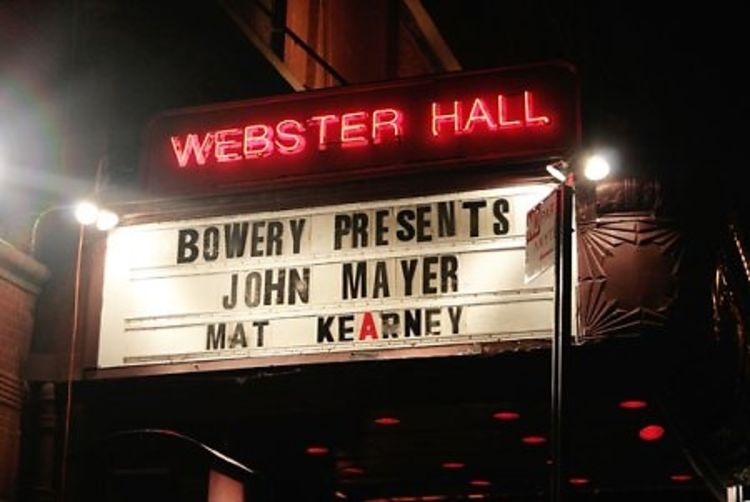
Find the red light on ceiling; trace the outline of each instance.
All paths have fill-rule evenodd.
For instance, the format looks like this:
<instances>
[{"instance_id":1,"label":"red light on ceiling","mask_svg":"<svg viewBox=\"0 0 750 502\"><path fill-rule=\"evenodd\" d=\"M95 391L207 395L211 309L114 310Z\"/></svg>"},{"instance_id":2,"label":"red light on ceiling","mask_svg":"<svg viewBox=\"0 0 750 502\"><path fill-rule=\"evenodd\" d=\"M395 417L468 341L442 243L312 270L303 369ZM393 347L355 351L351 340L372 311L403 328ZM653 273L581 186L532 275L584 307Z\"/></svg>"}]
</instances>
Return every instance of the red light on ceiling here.
<instances>
[{"instance_id":1,"label":"red light on ceiling","mask_svg":"<svg viewBox=\"0 0 750 502\"><path fill-rule=\"evenodd\" d=\"M306 448L306 454L316 456L325 455L329 453L329 449L327 447L323 446L310 446Z\"/></svg>"},{"instance_id":2,"label":"red light on ceiling","mask_svg":"<svg viewBox=\"0 0 750 502\"><path fill-rule=\"evenodd\" d=\"M387 416L383 416L385 417L380 417L375 419L374 422L379 425L388 426L398 425L400 423L400 419L393 417Z\"/></svg>"},{"instance_id":3,"label":"red light on ceiling","mask_svg":"<svg viewBox=\"0 0 750 502\"><path fill-rule=\"evenodd\" d=\"M669 477L674 482L687 482L692 480L693 479L692 475L688 474L675 474Z\"/></svg>"},{"instance_id":4,"label":"red light on ceiling","mask_svg":"<svg viewBox=\"0 0 750 502\"><path fill-rule=\"evenodd\" d=\"M347 466L349 467L345 467L340 470L341 474L348 475L361 475L365 473L365 471L363 468L351 466Z\"/></svg>"},{"instance_id":5,"label":"red light on ceiling","mask_svg":"<svg viewBox=\"0 0 750 502\"><path fill-rule=\"evenodd\" d=\"M582 486L590 483L590 481L588 478L578 477L573 477L568 480L571 485L578 486Z\"/></svg>"},{"instance_id":6,"label":"red light on ceiling","mask_svg":"<svg viewBox=\"0 0 750 502\"><path fill-rule=\"evenodd\" d=\"M663 436L665 431L664 428L658 425L648 425L639 430L639 435L640 439L647 442L660 440Z\"/></svg>"},{"instance_id":7,"label":"red light on ceiling","mask_svg":"<svg viewBox=\"0 0 750 502\"><path fill-rule=\"evenodd\" d=\"M643 409L647 407L647 402L642 400L625 400L620 402L618 406L622 409L632 410L639 409Z\"/></svg>"},{"instance_id":8,"label":"red light on ceiling","mask_svg":"<svg viewBox=\"0 0 750 502\"><path fill-rule=\"evenodd\" d=\"M495 413L492 416L494 419L502 421L511 421L520 419L520 414L516 412L507 410L503 410Z\"/></svg>"},{"instance_id":9,"label":"red light on ceiling","mask_svg":"<svg viewBox=\"0 0 750 502\"><path fill-rule=\"evenodd\" d=\"M486 495L482 494L469 494L468 497L468 499L474 500L479 499L484 499Z\"/></svg>"},{"instance_id":10,"label":"red light on ceiling","mask_svg":"<svg viewBox=\"0 0 750 502\"><path fill-rule=\"evenodd\" d=\"M522 438L522 442L525 444L530 445L537 445L545 443L548 440L543 436L538 436L532 435L530 436L526 436Z\"/></svg>"},{"instance_id":11,"label":"red light on ceiling","mask_svg":"<svg viewBox=\"0 0 750 502\"><path fill-rule=\"evenodd\" d=\"M452 470L461 469L465 467L465 463L452 461L450 462L445 462L442 464L442 468Z\"/></svg>"},{"instance_id":12,"label":"red light on ceiling","mask_svg":"<svg viewBox=\"0 0 750 502\"><path fill-rule=\"evenodd\" d=\"M470 485L478 487L486 487L491 486L491 482L489 480L481 479L475 479L470 481Z\"/></svg>"}]
</instances>

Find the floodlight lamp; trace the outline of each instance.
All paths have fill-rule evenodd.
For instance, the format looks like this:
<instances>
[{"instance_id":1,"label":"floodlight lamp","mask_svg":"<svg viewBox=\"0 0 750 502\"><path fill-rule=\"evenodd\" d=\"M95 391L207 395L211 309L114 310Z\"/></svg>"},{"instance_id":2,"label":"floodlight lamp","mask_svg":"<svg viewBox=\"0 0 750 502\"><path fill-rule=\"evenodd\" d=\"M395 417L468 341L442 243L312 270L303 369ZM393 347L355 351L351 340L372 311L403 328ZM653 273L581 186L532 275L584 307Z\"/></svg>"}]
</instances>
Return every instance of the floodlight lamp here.
<instances>
[{"instance_id":1,"label":"floodlight lamp","mask_svg":"<svg viewBox=\"0 0 750 502\"><path fill-rule=\"evenodd\" d=\"M607 158L599 154L595 154L587 158L584 165L584 174L586 178L592 181L598 181L607 177L611 170L610 164Z\"/></svg>"},{"instance_id":2,"label":"floodlight lamp","mask_svg":"<svg viewBox=\"0 0 750 502\"><path fill-rule=\"evenodd\" d=\"M112 211L103 209L98 212L96 222L96 226L98 230L102 231L106 231L111 229L115 227L119 222L119 216Z\"/></svg>"},{"instance_id":3,"label":"floodlight lamp","mask_svg":"<svg viewBox=\"0 0 750 502\"><path fill-rule=\"evenodd\" d=\"M81 201L75 205L75 209L74 211L76 219L81 225L90 225L96 222L99 216L100 210L94 203L87 201Z\"/></svg>"},{"instance_id":4,"label":"floodlight lamp","mask_svg":"<svg viewBox=\"0 0 750 502\"><path fill-rule=\"evenodd\" d=\"M559 160L546 166L546 169L549 174L556 179L561 182L565 182L567 178L568 166L567 162L563 160Z\"/></svg>"}]
</instances>

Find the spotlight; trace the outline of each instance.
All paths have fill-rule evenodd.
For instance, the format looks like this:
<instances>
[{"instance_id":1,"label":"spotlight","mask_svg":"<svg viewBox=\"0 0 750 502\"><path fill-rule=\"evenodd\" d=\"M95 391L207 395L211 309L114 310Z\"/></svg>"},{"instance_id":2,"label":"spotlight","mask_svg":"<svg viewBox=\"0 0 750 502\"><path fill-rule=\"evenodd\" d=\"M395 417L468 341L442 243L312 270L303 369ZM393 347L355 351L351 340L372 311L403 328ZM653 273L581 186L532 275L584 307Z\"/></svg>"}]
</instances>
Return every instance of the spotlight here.
<instances>
[{"instance_id":1,"label":"spotlight","mask_svg":"<svg viewBox=\"0 0 750 502\"><path fill-rule=\"evenodd\" d=\"M98 215L96 221L96 226L98 230L102 231L106 231L111 229L115 227L119 222L119 218L117 214L109 210L103 209L98 212Z\"/></svg>"},{"instance_id":2,"label":"spotlight","mask_svg":"<svg viewBox=\"0 0 750 502\"><path fill-rule=\"evenodd\" d=\"M568 168L568 164L564 160L560 160L546 166L547 172L556 179L561 182L565 182L567 177Z\"/></svg>"},{"instance_id":3,"label":"spotlight","mask_svg":"<svg viewBox=\"0 0 750 502\"><path fill-rule=\"evenodd\" d=\"M90 225L96 222L99 216L100 210L95 204L87 201L82 201L75 205L75 217L78 222L83 225Z\"/></svg>"},{"instance_id":4,"label":"spotlight","mask_svg":"<svg viewBox=\"0 0 750 502\"><path fill-rule=\"evenodd\" d=\"M597 154L587 157L584 167L584 174L587 179L594 181L598 181L607 177L611 170L609 161L604 156Z\"/></svg>"}]
</instances>

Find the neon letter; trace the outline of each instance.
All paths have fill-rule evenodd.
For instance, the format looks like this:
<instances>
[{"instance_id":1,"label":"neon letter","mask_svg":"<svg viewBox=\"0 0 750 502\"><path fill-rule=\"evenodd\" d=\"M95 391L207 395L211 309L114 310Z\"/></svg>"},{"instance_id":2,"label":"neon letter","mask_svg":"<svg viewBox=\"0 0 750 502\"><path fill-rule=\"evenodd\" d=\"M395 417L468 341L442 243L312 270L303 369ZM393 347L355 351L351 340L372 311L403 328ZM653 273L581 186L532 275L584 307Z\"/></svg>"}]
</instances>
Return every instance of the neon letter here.
<instances>
[{"instance_id":1,"label":"neon letter","mask_svg":"<svg viewBox=\"0 0 750 502\"><path fill-rule=\"evenodd\" d=\"M291 155L299 153L304 150L306 143L305 137L301 133L305 131L304 126L298 121L289 119L279 122L276 127L276 134L277 140L274 141L276 147L281 154L286 155Z\"/></svg>"},{"instance_id":2,"label":"neon letter","mask_svg":"<svg viewBox=\"0 0 750 502\"><path fill-rule=\"evenodd\" d=\"M488 130L495 130L497 127L484 101L480 98L476 98L473 103L469 116L464 126L463 132L472 132L476 122L485 123Z\"/></svg>"},{"instance_id":3,"label":"neon letter","mask_svg":"<svg viewBox=\"0 0 750 502\"><path fill-rule=\"evenodd\" d=\"M198 134L188 134L186 138L184 149L179 137L173 136L170 138L174 152L180 167L186 167L190 159L192 152L198 165L204 165L212 147L214 139L213 133L209 132L205 136L202 142L198 138Z\"/></svg>"},{"instance_id":4,"label":"neon letter","mask_svg":"<svg viewBox=\"0 0 750 502\"><path fill-rule=\"evenodd\" d=\"M369 142L366 136L367 129L367 125L362 123L367 117L367 113L363 111L355 112L343 114L341 120L341 128L340 132L341 144L344 148L363 146L367 145Z\"/></svg>"},{"instance_id":5,"label":"neon letter","mask_svg":"<svg viewBox=\"0 0 750 502\"><path fill-rule=\"evenodd\" d=\"M498 126L502 128L507 128L520 127L522 124L520 120L507 120L507 105L506 98L502 95L498 95L497 99L498 101Z\"/></svg>"},{"instance_id":6,"label":"neon letter","mask_svg":"<svg viewBox=\"0 0 750 502\"><path fill-rule=\"evenodd\" d=\"M240 160L242 159L242 137L243 131L238 128L233 128L215 132L216 138L214 154L218 162L228 162ZM226 138L229 136L239 136L238 139L230 138ZM235 149L238 151L229 151Z\"/></svg>"},{"instance_id":7,"label":"neon letter","mask_svg":"<svg viewBox=\"0 0 750 502\"><path fill-rule=\"evenodd\" d=\"M439 104L435 102L432 103L432 133L435 137L439 135L439 123L452 121L454 134L460 134L460 123L461 103L458 101L453 101L453 113L443 114L439 114Z\"/></svg>"},{"instance_id":8,"label":"neon letter","mask_svg":"<svg viewBox=\"0 0 750 502\"><path fill-rule=\"evenodd\" d=\"M273 131L269 126L262 124L257 124L245 127L244 142L244 154L246 158L259 158L267 156L273 152L274 146L271 140L273 136Z\"/></svg>"},{"instance_id":9,"label":"neon letter","mask_svg":"<svg viewBox=\"0 0 750 502\"><path fill-rule=\"evenodd\" d=\"M549 117L541 115L539 116L533 116L533 97L531 91L524 91L524 99L525 117L525 121L527 126L539 126L548 125L550 121Z\"/></svg>"},{"instance_id":10,"label":"neon letter","mask_svg":"<svg viewBox=\"0 0 750 502\"><path fill-rule=\"evenodd\" d=\"M329 143L328 135L328 124L338 122L338 117L334 115L324 115L320 116L315 116L310 118L309 121L315 123L317 122L317 126L319 129L319 141L318 146L319 150L324 150L328 148L328 141Z\"/></svg>"},{"instance_id":11,"label":"neon letter","mask_svg":"<svg viewBox=\"0 0 750 502\"><path fill-rule=\"evenodd\" d=\"M395 139L399 139L403 133L403 114L398 109L379 109L373 111L372 118L372 139L374 144L380 144L383 140L383 134L382 129L391 128Z\"/></svg>"}]
</instances>

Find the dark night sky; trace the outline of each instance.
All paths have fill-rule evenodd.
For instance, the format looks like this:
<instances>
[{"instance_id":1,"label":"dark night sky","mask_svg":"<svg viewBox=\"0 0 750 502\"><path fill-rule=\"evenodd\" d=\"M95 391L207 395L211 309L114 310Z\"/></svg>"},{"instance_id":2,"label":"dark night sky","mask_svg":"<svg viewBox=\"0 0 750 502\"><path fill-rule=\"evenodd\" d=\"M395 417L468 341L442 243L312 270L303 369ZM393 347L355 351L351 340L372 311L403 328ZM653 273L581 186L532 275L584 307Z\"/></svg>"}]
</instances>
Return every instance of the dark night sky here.
<instances>
[{"instance_id":1,"label":"dark night sky","mask_svg":"<svg viewBox=\"0 0 750 502\"><path fill-rule=\"evenodd\" d=\"M519 63L558 57L572 61L578 68L582 82L584 141L593 145L600 142L623 146L624 156L633 160L627 167L677 168L677 164L702 163L728 152L726 142L732 132L727 126L739 123L739 105L747 106L739 97L740 31L732 28L739 25L740 12L715 10L681 4L679 9L646 7L636 2L548 2L536 0L515 4L486 1L475 2L459 18L445 9L447 2L430 1L436 18L461 62L468 68Z\"/></svg>"}]
</instances>

